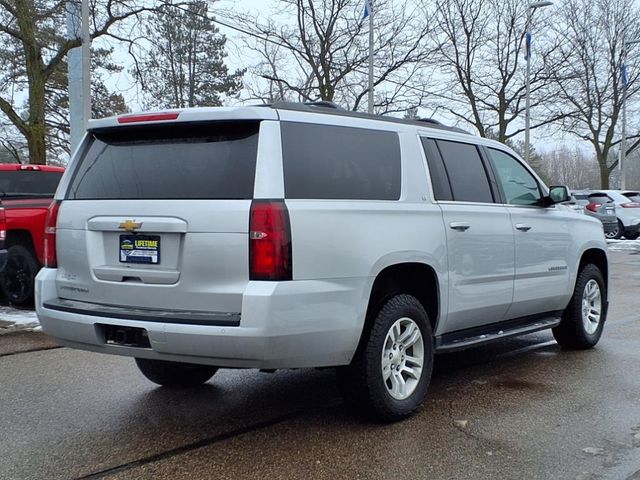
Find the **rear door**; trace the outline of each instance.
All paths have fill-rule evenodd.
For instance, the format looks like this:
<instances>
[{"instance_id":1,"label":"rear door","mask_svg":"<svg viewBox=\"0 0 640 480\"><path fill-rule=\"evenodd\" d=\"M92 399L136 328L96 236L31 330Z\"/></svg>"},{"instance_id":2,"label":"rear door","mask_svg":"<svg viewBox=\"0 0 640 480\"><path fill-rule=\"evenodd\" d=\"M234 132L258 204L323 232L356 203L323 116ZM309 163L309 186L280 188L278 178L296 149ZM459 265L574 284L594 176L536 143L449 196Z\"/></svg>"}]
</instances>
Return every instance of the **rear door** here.
<instances>
[{"instance_id":1,"label":"rear door","mask_svg":"<svg viewBox=\"0 0 640 480\"><path fill-rule=\"evenodd\" d=\"M435 140L423 139L435 196L442 210L447 241L447 253L449 268L449 292L448 315L442 333L470 328L503 320L513 298L514 258L514 237L508 210L495 202L494 190L489 173L477 147L472 144L446 140Z\"/></svg>"},{"instance_id":2,"label":"rear door","mask_svg":"<svg viewBox=\"0 0 640 480\"><path fill-rule=\"evenodd\" d=\"M58 269L57 284L59 298L113 305L174 310L240 312L243 291L248 280L248 231L250 203L253 197L260 122L256 121L182 123L109 128L91 132L90 141L74 167L58 217L57 238Z\"/></svg>"}]
</instances>

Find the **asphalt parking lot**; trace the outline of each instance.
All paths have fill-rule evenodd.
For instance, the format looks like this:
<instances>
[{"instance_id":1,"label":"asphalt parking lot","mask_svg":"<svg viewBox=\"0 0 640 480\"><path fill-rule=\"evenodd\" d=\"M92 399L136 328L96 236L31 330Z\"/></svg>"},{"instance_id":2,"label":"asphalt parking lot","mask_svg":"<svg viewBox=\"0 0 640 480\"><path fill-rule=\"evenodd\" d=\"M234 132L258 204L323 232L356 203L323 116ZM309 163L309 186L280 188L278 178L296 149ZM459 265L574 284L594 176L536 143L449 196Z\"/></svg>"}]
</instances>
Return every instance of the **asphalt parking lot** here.
<instances>
[{"instance_id":1,"label":"asphalt parking lot","mask_svg":"<svg viewBox=\"0 0 640 480\"><path fill-rule=\"evenodd\" d=\"M536 334L459 353L438 356L429 396L422 409L410 420L390 425L372 425L349 415L342 406L332 370L303 370L269 373L224 369L202 388L186 392L159 389L143 378L130 359L57 348L39 333L0 337L0 479L249 479L278 478L377 479L415 478L446 479L509 478L572 479L640 479L640 258L640 251L612 252L611 310L603 338L595 350L578 352L561 351L549 333Z\"/></svg>"}]
</instances>

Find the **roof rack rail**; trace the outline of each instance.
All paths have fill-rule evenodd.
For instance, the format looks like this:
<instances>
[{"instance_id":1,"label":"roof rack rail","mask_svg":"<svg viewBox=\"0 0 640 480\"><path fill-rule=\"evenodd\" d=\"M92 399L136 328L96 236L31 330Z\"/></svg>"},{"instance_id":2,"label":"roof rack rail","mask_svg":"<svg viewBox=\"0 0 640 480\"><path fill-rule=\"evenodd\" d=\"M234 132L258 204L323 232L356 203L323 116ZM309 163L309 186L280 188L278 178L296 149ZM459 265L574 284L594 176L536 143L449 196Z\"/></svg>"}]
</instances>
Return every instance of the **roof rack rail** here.
<instances>
[{"instance_id":1,"label":"roof rack rail","mask_svg":"<svg viewBox=\"0 0 640 480\"><path fill-rule=\"evenodd\" d=\"M330 101L303 102L305 103L282 101L278 101L271 104L263 104L255 106L268 107L274 109L309 112L336 115L396 123L426 126L434 128L472 135L472 134L460 128L448 126L443 124L439 121L431 118L407 119L370 114L362 112L347 110Z\"/></svg>"}]
</instances>

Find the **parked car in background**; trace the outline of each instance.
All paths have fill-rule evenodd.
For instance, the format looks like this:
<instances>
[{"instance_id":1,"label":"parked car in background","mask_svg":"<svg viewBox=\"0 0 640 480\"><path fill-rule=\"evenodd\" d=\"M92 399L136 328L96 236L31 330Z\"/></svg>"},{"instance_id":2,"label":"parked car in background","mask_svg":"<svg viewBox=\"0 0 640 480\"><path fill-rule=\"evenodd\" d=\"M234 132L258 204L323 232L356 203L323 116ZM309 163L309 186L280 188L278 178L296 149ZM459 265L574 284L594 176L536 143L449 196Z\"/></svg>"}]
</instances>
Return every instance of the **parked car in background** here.
<instances>
[{"instance_id":1,"label":"parked car in background","mask_svg":"<svg viewBox=\"0 0 640 480\"><path fill-rule=\"evenodd\" d=\"M615 205L612 200L604 203L599 203L600 197L589 198L591 192L587 190L583 191L573 191L571 197L575 199L575 204L581 209L582 213L596 218L602 222L605 235L608 238L615 238L619 231Z\"/></svg>"},{"instance_id":2,"label":"parked car in background","mask_svg":"<svg viewBox=\"0 0 640 480\"><path fill-rule=\"evenodd\" d=\"M6 211L6 244L8 253L6 267L0 276L0 286L6 298L12 305L24 307L33 305L34 281L36 275L44 262L44 227L48 209L65 168L50 166L11 164L0 164L0 199Z\"/></svg>"},{"instance_id":3,"label":"parked car in background","mask_svg":"<svg viewBox=\"0 0 640 480\"><path fill-rule=\"evenodd\" d=\"M611 202L615 205L615 211L618 222L618 230L609 238L619 239L623 236L630 240L635 240L640 234L640 203L632 201L618 190L598 190L589 194L590 201L601 205Z\"/></svg>"}]
</instances>

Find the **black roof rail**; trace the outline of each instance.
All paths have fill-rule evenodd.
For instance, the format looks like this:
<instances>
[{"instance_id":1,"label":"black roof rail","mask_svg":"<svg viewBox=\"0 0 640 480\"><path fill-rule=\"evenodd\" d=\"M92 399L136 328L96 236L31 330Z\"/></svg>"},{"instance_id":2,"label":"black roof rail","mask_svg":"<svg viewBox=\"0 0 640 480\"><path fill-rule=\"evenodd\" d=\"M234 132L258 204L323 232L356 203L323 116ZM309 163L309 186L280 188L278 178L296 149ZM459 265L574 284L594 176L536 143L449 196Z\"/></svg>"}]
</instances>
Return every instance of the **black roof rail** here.
<instances>
[{"instance_id":1,"label":"black roof rail","mask_svg":"<svg viewBox=\"0 0 640 480\"><path fill-rule=\"evenodd\" d=\"M439 129L472 135L468 132L457 127L446 126L437 120L429 118L413 119L406 119L377 115L354 111L347 110L329 101L306 102L302 103L294 102L279 101L271 104L254 105L256 106L267 107L281 110L300 111L335 115L396 123L407 124Z\"/></svg>"}]
</instances>

